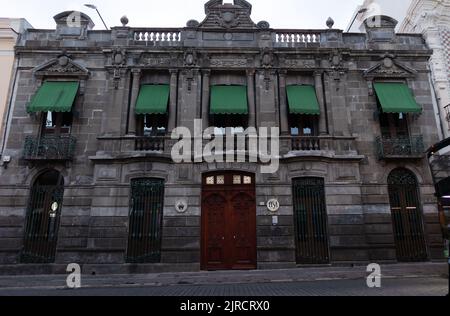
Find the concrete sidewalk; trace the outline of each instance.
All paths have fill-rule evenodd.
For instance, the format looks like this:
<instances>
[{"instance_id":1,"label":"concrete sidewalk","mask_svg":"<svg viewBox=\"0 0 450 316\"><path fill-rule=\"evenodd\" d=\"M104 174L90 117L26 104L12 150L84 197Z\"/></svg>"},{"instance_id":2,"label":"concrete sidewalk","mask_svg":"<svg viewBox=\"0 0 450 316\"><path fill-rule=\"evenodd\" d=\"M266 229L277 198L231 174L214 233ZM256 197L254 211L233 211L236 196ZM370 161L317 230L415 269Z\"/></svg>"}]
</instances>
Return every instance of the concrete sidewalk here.
<instances>
[{"instance_id":1,"label":"concrete sidewalk","mask_svg":"<svg viewBox=\"0 0 450 316\"><path fill-rule=\"evenodd\" d=\"M124 275L109 275L95 276L82 274L81 281L83 288L133 287L154 286L189 285L247 284L264 283L275 283L342 280L362 279L367 277L366 266L356 266L354 267L322 267L302 268L283 270L228 271L210 272L166 273ZM412 264L397 264L381 265L381 273L383 278L448 278L448 265L444 263L417 263ZM61 289L66 288L66 281L67 275L13 276L0 276L0 289Z\"/></svg>"}]
</instances>

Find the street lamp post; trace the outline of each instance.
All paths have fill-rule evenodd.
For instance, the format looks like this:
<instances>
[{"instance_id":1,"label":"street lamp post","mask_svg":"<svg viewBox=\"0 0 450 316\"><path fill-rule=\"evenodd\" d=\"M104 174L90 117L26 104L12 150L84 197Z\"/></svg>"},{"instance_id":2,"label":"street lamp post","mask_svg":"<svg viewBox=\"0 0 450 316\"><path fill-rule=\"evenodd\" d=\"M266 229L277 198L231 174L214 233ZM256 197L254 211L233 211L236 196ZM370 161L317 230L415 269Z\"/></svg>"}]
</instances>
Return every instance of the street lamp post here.
<instances>
[{"instance_id":1,"label":"street lamp post","mask_svg":"<svg viewBox=\"0 0 450 316\"><path fill-rule=\"evenodd\" d=\"M95 5L91 4L85 4L85 6L91 9L97 10L96 11L98 14L106 29L106 30L110 30L109 29L101 15L98 9Z\"/></svg>"}]
</instances>

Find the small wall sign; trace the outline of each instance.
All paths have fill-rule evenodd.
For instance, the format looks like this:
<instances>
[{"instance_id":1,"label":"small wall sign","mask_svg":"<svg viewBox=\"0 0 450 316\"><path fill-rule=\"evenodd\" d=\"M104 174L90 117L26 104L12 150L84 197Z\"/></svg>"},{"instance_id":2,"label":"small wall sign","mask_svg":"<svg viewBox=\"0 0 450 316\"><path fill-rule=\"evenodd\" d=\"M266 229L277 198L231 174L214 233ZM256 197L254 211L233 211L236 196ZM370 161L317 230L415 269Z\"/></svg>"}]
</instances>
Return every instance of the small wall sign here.
<instances>
[{"instance_id":1,"label":"small wall sign","mask_svg":"<svg viewBox=\"0 0 450 316\"><path fill-rule=\"evenodd\" d=\"M269 211L274 213L278 211L280 208L280 204L278 200L276 199L272 199L267 202L267 207Z\"/></svg>"},{"instance_id":2,"label":"small wall sign","mask_svg":"<svg viewBox=\"0 0 450 316\"><path fill-rule=\"evenodd\" d=\"M188 204L186 200L182 199L183 200L178 200L175 205L175 208L178 213L184 213L186 212L188 208Z\"/></svg>"}]
</instances>

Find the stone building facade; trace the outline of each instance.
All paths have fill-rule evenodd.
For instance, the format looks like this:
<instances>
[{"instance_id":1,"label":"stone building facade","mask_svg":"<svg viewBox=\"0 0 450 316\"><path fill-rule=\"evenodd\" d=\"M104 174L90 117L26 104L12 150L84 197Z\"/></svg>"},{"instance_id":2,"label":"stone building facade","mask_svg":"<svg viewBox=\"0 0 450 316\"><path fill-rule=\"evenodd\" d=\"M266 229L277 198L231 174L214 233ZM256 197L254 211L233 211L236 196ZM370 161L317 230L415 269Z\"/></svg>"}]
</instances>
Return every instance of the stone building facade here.
<instances>
[{"instance_id":1,"label":"stone building facade","mask_svg":"<svg viewBox=\"0 0 450 316\"><path fill-rule=\"evenodd\" d=\"M297 265L440 260L443 256L434 186L424 152L426 147L438 141L429 81L428 61L432 53L419 34L395 34L396 21L382 15L381 24L361 34L346 34L334 28L331 18L324 30L275 30L265 20L255 24L251 19L251 5L243 0L226 5L220 0L211 0L205 4L206 17L201 23L191 19L184 28L129 28L126 17L110 31L93 31L91 18L76 12L65 12L55 16L56 30L28 30L16 48L19 64L5 153L13 158L0 171L0 262L7 271L21 271L23 264L48 271L64 271L65 265L75 262L84 265L83 271L183 271L205 269L289 268ZM175 163L170 155L177 140L170 133L178 126L193 131L196 118L203 122L203 128L215 126L216 139L223 131L222 127L233 127L235 134L248 127L278 127L280 132L280 168L271 174L260 173L261 161L253 162L246 145L245 162L208 162L204 159Z\"/></svg>"}]
</instances>

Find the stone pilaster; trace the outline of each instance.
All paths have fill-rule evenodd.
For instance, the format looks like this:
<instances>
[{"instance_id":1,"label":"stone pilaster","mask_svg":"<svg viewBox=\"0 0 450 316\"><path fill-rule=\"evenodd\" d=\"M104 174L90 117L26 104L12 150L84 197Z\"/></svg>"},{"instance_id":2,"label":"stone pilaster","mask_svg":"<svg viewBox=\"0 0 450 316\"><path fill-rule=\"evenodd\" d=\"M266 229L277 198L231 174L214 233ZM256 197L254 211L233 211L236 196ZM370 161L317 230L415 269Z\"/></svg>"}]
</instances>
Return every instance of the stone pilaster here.
<instances>
[{"instance_id":1,"label":"stone pilaster","mask_svg":"<svg viewBox=\"0 0 450 316\"><path fill-rule=\"evenodd\" d=\"M323 91L322 74L321 72L315 72L314 75L315 81L315 85L316 93L318 100L320 108L319 129L320 136L321 135L326 135L328 134L327 123L327 115L325 105L324 95Z\"/></svg>"},{"instance_id":2,"label":"stone pilaster","mask_svg":"<svg viewBox=\"0 0 450 316\"><path fill-rule=\"evenodd\" d=\"M209 125L209 111L210 89L210 70L203 70L202 72L203 80L202 78L203 83L202 96L202 122L203 128L207 128Z\"/></svg>"},{"instance_id":3,"label":"stone pilaster","mask_svg":"<svg viewBox=\"0 0 450 316\"><path fill-rule=\"evenodd\" d=\"M178 70L174 69L171 69L170 72L171 76L170 81L170 96L169 107L168 116L169 114L168 121L168 133L170 134L177 126L177 102L178 80Z\"/></svg>"},{"instance_id":4,"label":"stone pilaster","mask_svg":"<svg viewBox=\"0 0 450 316\"><path fill-rule=\"evenodd\" d=\"M290 134L289 129L289 114L287 101L286 86L286 76L287 72L285 71L279 71L279 81L280 101L279 99L280 107L280 116L281 120L280 124L281 130L281 135L288 135Z\"/></svg>"},{"instance_id":5,"label":"stone pilaster","mask_svg":"<svg viewBox=\"0 0 450 316\"><path fill-rule=\"evenodd\" d=\"M139 69L135 69L133 70L132 71L133 81L132 85L130 103L130 109L128 121L128 134L131 135L136 135L136 116L135 112L136 108L136 103L138 96L140 88L140 84L141 70Z\"/></svg>"},{"instance_id":6,"label":"stone pilaster","mask_svg":"<svg viewBox=\"0 0 450 316\"><path fill-rule=\"evenodd\" d=\"M247 73L247 92L248 100L249 114L248 119L249 121L248 126L251 127L256 127L256 114L255 93L255 70L248 70Z\"/></svg>"}]
</instances>

